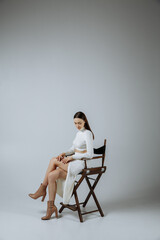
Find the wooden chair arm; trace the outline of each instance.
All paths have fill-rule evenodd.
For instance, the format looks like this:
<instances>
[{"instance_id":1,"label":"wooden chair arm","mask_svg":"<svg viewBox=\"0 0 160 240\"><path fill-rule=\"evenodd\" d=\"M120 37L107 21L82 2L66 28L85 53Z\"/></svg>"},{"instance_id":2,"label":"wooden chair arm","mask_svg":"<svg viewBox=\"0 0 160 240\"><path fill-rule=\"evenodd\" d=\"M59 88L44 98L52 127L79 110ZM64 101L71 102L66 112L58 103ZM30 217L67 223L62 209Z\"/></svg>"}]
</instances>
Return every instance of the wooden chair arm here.
<instances>
[{"instance_id":1,"label":"wooden chair arm","mask_svg":"<svg viewBox=\"0 0 160 240\"><path fill-rule=\"evenodd\" d=\"M97 167L91 168L84 168L81 172L80 174L89 175L101 173L104 173L105 172L107 167L105 166L101 167Z\"/></svg>"}]
</instances>

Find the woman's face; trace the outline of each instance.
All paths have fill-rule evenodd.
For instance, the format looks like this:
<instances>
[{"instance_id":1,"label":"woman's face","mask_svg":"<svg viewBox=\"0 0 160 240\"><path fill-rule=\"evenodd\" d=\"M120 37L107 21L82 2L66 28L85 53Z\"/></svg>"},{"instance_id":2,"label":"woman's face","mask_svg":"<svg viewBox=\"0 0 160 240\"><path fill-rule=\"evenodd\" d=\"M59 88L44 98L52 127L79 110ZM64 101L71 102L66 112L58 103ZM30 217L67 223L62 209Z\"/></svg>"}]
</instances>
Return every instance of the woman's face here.
<instances>
[{"instance_id":1,"label":"woman's face","mask_svg":"<svg viewBox=\"0 0 160 240\"><path fill-rule=\"evenodd\" d=\"M86 122L82 119L78 118L74 118L74 123L77 129L79 130L84 127L85 123Z\"/></svg>"}]
</instances>

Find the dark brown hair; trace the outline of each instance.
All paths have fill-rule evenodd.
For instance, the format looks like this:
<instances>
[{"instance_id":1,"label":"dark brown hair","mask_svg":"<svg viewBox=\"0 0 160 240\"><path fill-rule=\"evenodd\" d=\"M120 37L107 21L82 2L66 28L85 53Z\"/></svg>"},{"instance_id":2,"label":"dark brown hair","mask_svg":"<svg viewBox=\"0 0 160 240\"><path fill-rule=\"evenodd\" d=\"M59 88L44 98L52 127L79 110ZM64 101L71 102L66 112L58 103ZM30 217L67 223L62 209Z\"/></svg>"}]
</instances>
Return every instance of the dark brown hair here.
<instances>
[{"instance_id":1,"label":"dark brown hair","mask_svg":"<svg viewBox=\"0 0 160 240\"><path fill-rule=\"evenodd\" d=\"M86 115L82 112L78 111L80 112L76 112L73 118L79 118L84 120L85 122L84 127L92 132L93 138L94 140L94 135L89 125Z\"/></svg>"}]
</instances>

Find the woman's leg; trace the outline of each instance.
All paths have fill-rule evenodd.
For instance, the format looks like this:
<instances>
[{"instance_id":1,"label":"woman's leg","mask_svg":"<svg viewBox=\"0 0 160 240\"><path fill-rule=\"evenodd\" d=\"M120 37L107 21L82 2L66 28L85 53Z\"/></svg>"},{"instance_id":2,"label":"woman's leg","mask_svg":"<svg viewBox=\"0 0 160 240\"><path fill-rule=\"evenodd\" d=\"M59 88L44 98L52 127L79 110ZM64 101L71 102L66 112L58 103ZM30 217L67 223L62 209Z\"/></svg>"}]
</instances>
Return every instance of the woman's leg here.
<instances>
[{"instance_id":1,"label":"woman's leg","mask_svg":"<svg viewBox=\"0 0 160 240\"><path fill-rule=\"evenodd\" d=\"M58 167L60 167L60 168L65 170L66 172L68 168L68 164L65 164L57 160L56 157L54 157L50 160L45 176L42 184L46 186L48 185L48 174L54 170Z\"/></svg>"},{"instance_id":2,"label":"woman's leg","mask_svg":"<svg viewBox=\"0 0 160 240\"><path fill-rule=\"evenodd\" d=\"M48 185L48 174L52 171L56 169L56 167L54 163L54 159L57 159L54 157L50 160L45 176L42 184L46 186Z\"/></svg>"},{"instance_id":3,"label":"woman's leg","mask_svg":"<svg viewBox=\"0 0 160 240\"><path fill-rule=\"evenodd\" d=\"M45 216L40 219L45 220L46 220L50 219L52 214L55 212L56 217L58 218L58 212L57 208L54 203L55 199L57 185L56 187L56 178L57 180L60 176L60 178L64 178L65 179L67 175L67 172L66 171L59 168L52 171L53 172L48 173L48 181L49 197L49 201L47 201L47 209L46 216Z\"/></svg>"},{"instance_id":4,"label":"woman's leg","mask_svg":"<svg viewBox=\"0 0 160 240\"><path fill-rule=\"evenodd\" d=\"M57 169L53 171L48 174L48 185L49 197L49 201L54 201L55 199L57 189L57 185L56 181L59 177L60 178L66 179L67 173L66 171L61 169L62 168L57 168Z\"/></svg>"},{"instance_id":5,"label":"woman's leg","mask_svg":"<svg viewBox=\"0 0 160 240\"><path fill-rule=\"evenodd\" d=\"M32 193L28 194L31 198L36 199L42 196L42 201L44 201L46 194L46 190L48 183L48 177L51 172L56 172L53 174L57 176L55 177L58 177L56 170L57 167L61 168L59 169L64 169L63 171L63 173L65 169L66 173L68 168L68 163L66 164L62 163L64 162L60 162L55 158L57 157L55 157L51 159L49 165L47 169L43 183L41 183L41 184L37 191L33 194ZM51 187L51 184L50 186L50 190L53 187L55 194L56 192L56 187L54 182ZM52 198L56 197L53 195L52 189L50 192L51 198Z\"/></svg>"}]
</instances>

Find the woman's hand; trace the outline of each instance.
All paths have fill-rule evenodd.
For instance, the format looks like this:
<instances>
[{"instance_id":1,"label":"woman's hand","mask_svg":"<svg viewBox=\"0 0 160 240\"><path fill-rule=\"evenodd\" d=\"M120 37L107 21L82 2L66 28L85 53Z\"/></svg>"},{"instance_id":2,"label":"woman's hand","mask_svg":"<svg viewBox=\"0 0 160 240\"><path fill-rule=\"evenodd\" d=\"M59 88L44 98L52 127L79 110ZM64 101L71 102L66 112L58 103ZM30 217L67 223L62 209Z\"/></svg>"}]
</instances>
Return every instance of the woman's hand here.
<instances>
[{"instance_id":1,"label":"woman's hand","mask_svg":"<svg viewBox=\"0 0 160 240\"><path fill-rule=\"evenodd\" d=\"M62 154L60 154L55 158L59 161L60 161L65 157L65 153L60 153Z\"/></svg>"},{"instance_id":2,"label":"woman's hand","mask_svg":"<svg viewBox=\"0 0 160 240\"><path fill-rule=\"evenodd\" d=\"M65 164L73 160L72 156L68 156L68 157L63 158L61 161Z\"/></svg>"}]
</instances>

